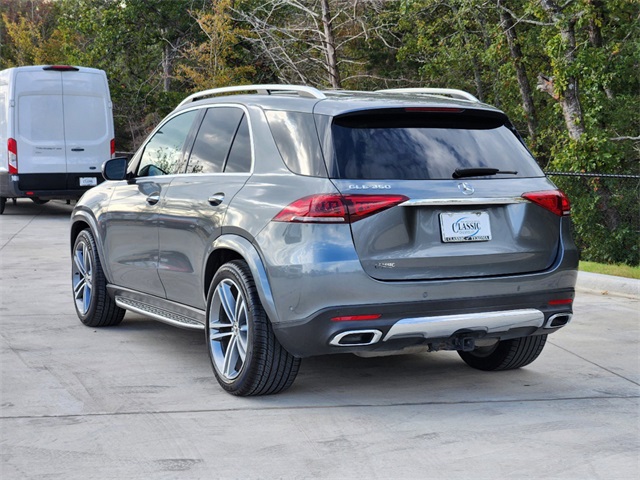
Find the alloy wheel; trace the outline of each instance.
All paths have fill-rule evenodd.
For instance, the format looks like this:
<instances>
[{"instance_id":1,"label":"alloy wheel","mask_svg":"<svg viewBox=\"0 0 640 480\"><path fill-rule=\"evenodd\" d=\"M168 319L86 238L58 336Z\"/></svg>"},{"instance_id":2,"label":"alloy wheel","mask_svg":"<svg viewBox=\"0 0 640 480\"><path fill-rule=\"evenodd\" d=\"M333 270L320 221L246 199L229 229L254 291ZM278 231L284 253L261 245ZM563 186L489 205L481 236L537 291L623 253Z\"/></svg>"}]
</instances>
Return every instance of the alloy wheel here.
<instances>
[{"instance_id":1,"label":"alloy wheel","mask_svg":"<svg viewBox=\"0 0 640 480\"><path fill-rule=\"evenodd\" d=\"M219 374L227 381L232 381L239 376L246 361L249 333L249 323L246 299L241 289L233 280L225 278L216 286L210 307L209 316L209 327L208 336L213 363Z\"/></svg>"}]
</instances>

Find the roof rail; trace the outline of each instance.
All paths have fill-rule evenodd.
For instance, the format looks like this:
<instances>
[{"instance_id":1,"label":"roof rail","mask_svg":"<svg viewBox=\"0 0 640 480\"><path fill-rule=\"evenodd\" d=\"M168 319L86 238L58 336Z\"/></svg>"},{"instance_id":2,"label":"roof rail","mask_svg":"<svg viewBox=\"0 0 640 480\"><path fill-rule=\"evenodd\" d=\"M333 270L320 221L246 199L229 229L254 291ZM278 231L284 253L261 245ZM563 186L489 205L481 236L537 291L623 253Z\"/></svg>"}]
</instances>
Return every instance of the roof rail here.
<instances>
[{"instance_id":1,"label":"roof rail","mask_svg":"<svg viewBox=\"0 0 640 480\"><path fill-rule=\"evenodd\" d=\"M376 93L404 93L427 94L446 96L450 96L452 97L475 102L480 102L480 100L473 95L463 90L443 88L400 88L398 89L391 89L377 90Z\"/></svg>"},{"instance_id":2,"label":"roof rail","mask_svg":"<svg viewBox=\"0 0 640 480\"><path fill-rule=\"evenodd\" d=\"M249 91L255 91L260 94L267 95L271 95L271 92L294 93L302 97L320 99L324 99L327 97L320 91L313 87L294 85L265 84L263 85L248 85L232 86L210 89L198 92L191 95L184 99L178 106L179 106L211 96L227 93Z\"/></svg>"}]
</instances>

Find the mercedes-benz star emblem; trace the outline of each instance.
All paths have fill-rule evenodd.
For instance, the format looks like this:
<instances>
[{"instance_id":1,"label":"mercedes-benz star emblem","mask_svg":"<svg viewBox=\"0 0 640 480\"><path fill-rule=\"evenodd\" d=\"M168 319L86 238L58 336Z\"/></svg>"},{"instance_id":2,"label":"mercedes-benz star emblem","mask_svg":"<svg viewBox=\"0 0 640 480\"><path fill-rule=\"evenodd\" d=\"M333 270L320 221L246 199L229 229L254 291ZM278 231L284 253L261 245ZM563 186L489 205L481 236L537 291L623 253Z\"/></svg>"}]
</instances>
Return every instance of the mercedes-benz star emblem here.
<instances>
[{"instance_id":1,"label":"mercedes-benz star emblem","mask_svg":"<svg viewBox=\"0 0 640 480\"><path fill-rule=\"evenodd\" d=\"M458 187L464 195L473 195L475 191L473 187L468 183L466 183L468 182L458 183Z\"/></svg>"}]
</instances>

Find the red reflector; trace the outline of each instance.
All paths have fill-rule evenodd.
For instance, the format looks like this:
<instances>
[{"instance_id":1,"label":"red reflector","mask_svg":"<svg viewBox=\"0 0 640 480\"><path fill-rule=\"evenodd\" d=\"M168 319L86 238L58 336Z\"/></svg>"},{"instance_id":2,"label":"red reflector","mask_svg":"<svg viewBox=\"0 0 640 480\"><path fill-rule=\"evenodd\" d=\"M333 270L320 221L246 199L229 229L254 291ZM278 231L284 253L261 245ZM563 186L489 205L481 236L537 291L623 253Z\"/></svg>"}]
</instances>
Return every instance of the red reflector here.
<instances>
[{"instance_id":1,"label":"red reflector","mask_svg":"<svg viewBox=\"0 0 640 480\"><path fill-rule=\"evenodd\" d=\"M435 112L456 113L462 113L465 109L446 107L408 107L404 109L407 112Z\"/></svg>"},{"instance_id":2,"label":"red reflector","mask_svg":"<svg viewBox=\"0 0 640 480\"><path fill-rule=\"evenodd\" d=\"M354 195L322 194L302 198L285 207L273 220L280 222L307 223L352 223L397 205L409 199L402 195Z\"/></svg>"},{"instance_id":3,"label":"red reflector","mask_svg":"<svg viewBox=\"0 0 640 480\"><path fill-rule=\"evenodd\" d=\"M29 196L33 196L34 194L35 193L31 191L28 191L24 193Z\"/></svg>"},{"instance_id":4,"label":"red reflector","mask_svg":"<svg viewBox=\"0 0 640 480\"><path fill-rule=\"evenodd\" d=\"M561 190L552 190L548 191L529 192L522 195L522 197L534 203L559 216L566 216L570 215L571 211L570 203L568 198Z\"/></svg>"},{"instance_id":5,"label":"red reflector","mask_svg":"<svg viewBox=\"0 0 640 480\"><path fill-rule=\"evenodd\" d=\"M548 305L562 305L571 304L573 301L573 299L560 299L556 300L552 300L548 302Z\"/></svg>"},{"instance_id":6,"label":"red reflector","mask_svg":"<svg viewBox=\"0 0 640 480\"><path fill-rule=\"evenodd\" d=\"M12 138L8 138L7 144L8 154L8 168L9 174L18 174L17 151L17 144L16 140Z\"/></svg>"},{"instance_id":7,"label":"red reflector","mask_svg":"<svg viewBox=\"0 0 640 480\"><path fill-rule=\"evenodd\" d=\"M378 319L383 315L379 314L369 314L367 315L355 315L335 317L331 318L331 321L337 321L335 322L344 321L359 321L374 320Z\"/></svg>"},{"instance_id":8,"label":"red reflector","mask_svg":"<svg viewBox=\"0 0 640 480\"><path fill-rule=\"evenodd\" d=\"M115 143L115 139L111 139L110 144L110 155L112 159L115 155L116 147Z\"/></svg>"}]
</instances>

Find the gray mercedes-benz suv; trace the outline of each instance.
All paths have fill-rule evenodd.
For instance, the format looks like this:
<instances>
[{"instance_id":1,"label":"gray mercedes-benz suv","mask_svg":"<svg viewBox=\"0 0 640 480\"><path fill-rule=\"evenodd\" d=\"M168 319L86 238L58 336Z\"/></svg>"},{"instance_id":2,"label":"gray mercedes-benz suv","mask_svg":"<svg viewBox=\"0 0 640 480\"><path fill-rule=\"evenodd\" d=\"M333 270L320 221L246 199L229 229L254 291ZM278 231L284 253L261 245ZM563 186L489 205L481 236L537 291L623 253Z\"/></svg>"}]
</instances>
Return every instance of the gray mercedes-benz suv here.
<instances>
[{"instance_id":1,"label":"gray mercedes-benz suv","mask_svg":"<svg viewBox=\"0 0 640 480\"><path fill-rule=\"evenodd\" d=\"M287 389L296 377L302 357L324 354L456 350L468 365L483 370L514 369L531 363L542 351L547 335L571 321L578 255L570 233L570 202L544 175L505 114L456 89L409 89L372 92L322 91L310 87L286 85L256 85L207 90L187 97L151 134L130 162L117 157L103 164L105 182L86 193L74 209L71 221L72 281L76 312L83 323L92 327L117 325L127 309L176 326L204 330L213 370L222 388L235 395L271 394Z\"/></svg>"}]
</instances>

